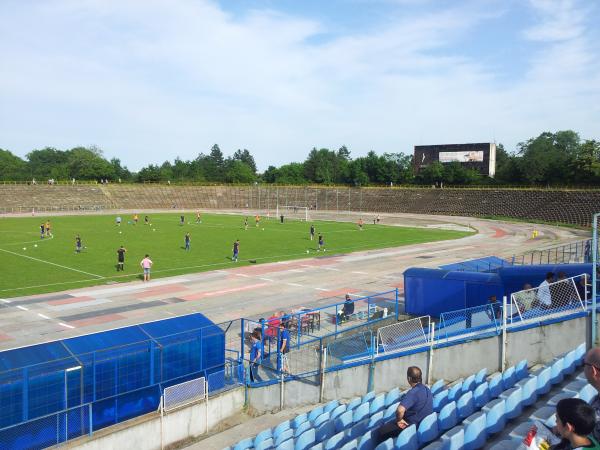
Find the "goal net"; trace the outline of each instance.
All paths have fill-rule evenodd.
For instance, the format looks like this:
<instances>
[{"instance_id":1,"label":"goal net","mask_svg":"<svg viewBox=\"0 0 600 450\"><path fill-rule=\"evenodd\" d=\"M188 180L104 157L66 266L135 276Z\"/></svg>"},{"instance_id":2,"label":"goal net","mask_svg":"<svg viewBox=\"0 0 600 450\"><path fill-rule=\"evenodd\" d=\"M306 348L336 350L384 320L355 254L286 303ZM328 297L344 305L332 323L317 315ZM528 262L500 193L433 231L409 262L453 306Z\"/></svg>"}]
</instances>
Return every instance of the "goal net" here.
<instances>
[{"instance_id":1,"label":"goal net","mask_svg":"<svg viewBox=\"0 0 600 450\"><path fill-rule=\"evenodd\" d=\"M310 220L309 209L306 207L291 205L278 206L277 205L276 217L278 218L282 215L287 219L292 219L308 221Z\"/></svg>"}]
</instances>

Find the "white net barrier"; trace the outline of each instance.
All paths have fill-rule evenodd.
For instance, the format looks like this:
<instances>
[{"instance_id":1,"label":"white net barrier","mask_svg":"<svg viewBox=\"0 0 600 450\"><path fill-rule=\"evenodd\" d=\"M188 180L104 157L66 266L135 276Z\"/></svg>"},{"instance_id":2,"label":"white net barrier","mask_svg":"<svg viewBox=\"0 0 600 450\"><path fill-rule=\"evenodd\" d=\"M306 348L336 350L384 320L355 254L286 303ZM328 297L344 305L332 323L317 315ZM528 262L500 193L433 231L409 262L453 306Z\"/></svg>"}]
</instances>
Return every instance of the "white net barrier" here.
<instances>
[{"instance_id":1,"label":"white net barrier","mask_svg":"<svg viewBox=\"0 0 600 450\"><path fill-rule=\"evenodd\" d=\"M283 215L285 219L291 219L307 221L310 220L309 209L305 207L290 205L278 206L278 214L279 216Z\"/></svg>"},{"instance_id":2,"label":"white net barrier","mask_svg":"<svg viewBox=\"0 0 600 450\"><path fill-rule=\"evenodd\" d=\"M383 327L378 330L378 341L384 353L393 352L426 345L429 343L429 338L430 316L424 316L417 318L408 320Z\"/></svg>"},{"instance_id":3,"label":"white net barrier","mask_svg":"<svg viewBox=\"0 0 600 450\"><path fill-rule=\"evenodd\" d=\"M192 403L204 399L206 394L205 387L205 378L202 377L165 388L163 394L163 410L166 412Z\"/></svg>"}]
</instances>

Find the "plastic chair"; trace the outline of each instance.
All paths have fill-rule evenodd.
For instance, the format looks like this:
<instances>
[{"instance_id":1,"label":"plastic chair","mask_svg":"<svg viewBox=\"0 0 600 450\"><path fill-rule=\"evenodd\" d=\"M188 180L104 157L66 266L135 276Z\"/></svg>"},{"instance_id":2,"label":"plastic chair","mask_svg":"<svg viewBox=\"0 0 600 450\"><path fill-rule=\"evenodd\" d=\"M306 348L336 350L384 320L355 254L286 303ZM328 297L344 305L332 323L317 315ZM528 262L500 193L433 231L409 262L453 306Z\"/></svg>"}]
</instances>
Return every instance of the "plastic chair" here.
<instances>
[{"instance_id":1,"label":"plastic chair","mask_svg":"<svg viewBox=\"0 0 600 450\"><path fill-rule=\"evenodd\" d=\"M464 445L464 429L461 427L457 427L448 431L443 435L441 437L442 448L445 450L461 450Z\"/></svg>"},{"instance_id":2,"label":"plastic chair","mask_svg":"<svg viewBox=\"0 0 600 450\"><path fill-rule=\"evenodd\" d=\"M335 420L335 424L336 432L344 431L347 428L353 423L353 412L351 411L346 411L336 419Z\"/></svg>"},{"instance_id":3,"label":"plastic chair","mask_svg":"<svg viewBox=\"0 0 600 450\"><path fill-rule=\"evenodd\" d=\"M476 386L475 375L470 375L470 376L466 378L462 385L462 392L463 394L474 390Z\"/></svg>"},{"instance_id":4,"label":"plastic chair","mask_svg":"<svg viewBox=\"0 0 600 450\"><path fill-rule=\"evenodd\" d=\"M270 429L266 429L259 433L254 439L253 445L256 447L263 441L269 439L273 438L272 430Z\"/></svg>"},{"instance_id":5,"label":"plastic chair","mask_svg":"<svg viewBox=\"0 0 600 450\"><path fill-rule=\"evenodd\" d=\"M444 390L436 394L433 398L433 409L435 412L439 412L449 401L448 396L449 392L448 390Z\"/></svg>"},{"instance_id":6,"label":"plastic chair","mask_svg":"<svg viewBox=\"0 0 600 450\"><path fill-rule=\"evenodd\" d=\"M292 419L290 426L292 429L296 429L302 424L308 421L308 417L306 413L303 414L299 415Z\"/></svg>"},{"instance_id":7,"label":"plastic chair","mask_svg":"<svg viewBox=\"0 0 600 450\"><path fill-rule=\"evenodd\" d=\"M388 407L394 403L400 400L401 393L400 392L399 388L396 387L389 391L385 396L385 405L386 409Z\"/></svg>"},{"instance_id":8,"label":"plastic chair","mask_svg":"<svg viewBox=\"0 0 600 450\"><path fill-rule=\"evenodd\" d=\"M523 407L529 406L534 404L537 400L538 396L537 389L537 376L533 375L520 381L515 385L522 389L522 403Z\"/></svg>"},{"instance_id":9,"label":"plastic chair","mask_svg":"<svg viewBox=\"0 0 600 450\"><path fill-rule=\"evenodd\" d=\"M418 450L419 444L416 425L413 424L408 427L402 431L398 437L396 438L395 447L404 450Z\"/></svg>"},{"instance_id":10,"label":"plastic chair","mask_svg":"<svg viewBox=\"0 0 600 450\"><path fill-rule=\"evenodd\" d=\"M376 395L374 391L370 391L362 397L361 402L362 403L367 403L371 402L371 400L375 398L375 394Z\"/></svg>"},{"instance_id":11,"label":"plastic chair","mask_svg":"<svg viewBox=\"0 0 600 450\"><path fill-rule=\"evenodd\" d=\"M394 450L394 443L392 438L390 438L385 441L379 444L375 449L376 450Z\"/></svg>"},{"instance_id":12,"label":"plastic chair","mask_svg":"<svg viewBox=\"0 0 600 450\"><path fill-rule=\"evenodd\" d=\"M505 411L506 419L509 420L513 419L521 415L523 407L522 402L522 389L519 387L516 387L509 389L502 394L501 394L500 398L502 398L506 401L505 406Z\"/></svg>"},{"instance_id":13,"label":"plastic chair","mask_svg":"<svg viewBox=\"0 0 600 450\"><path fill-rule=\"evenodd\" d=\"M338 400L332 400L323 407L323 412L330 412L332 411L339 406L339 404Z\"/></svg>"},{"instance_id":14,"label":"plastic chair","mask_svg":"<svg viewBox=\"0 0 600 450\"><path fill-rule=\"evenodd\" d=\"M575 370L576 366L576 360L575 351L573 350L569 352L564 356L563 374L565 375L565 376L573 374Z\"/></svg>"},{"instance_id":15,"label":"plastic chair","mask_svg":"<svg viewBox=\"0 0 600 450\"><path fill-rule=\"evenodd\" d=\"M361 398L357 397L353 399L348 404L346 410L349 411L353 410L354 409L360 405L362 403Z\"/></svg>"},{"instance_id":16,"label":"plastic chair","mask_svg":"<svg viewBox=\"0 0 600 450\"><path fill-rule=\"evenodd\" d=\"M555 407L560 400L567 398L578 398L579 394L575 392L569 391L564 391L562 392L557 394L553 396L546 402L546 406L553 406Z\"/></svg>"},{"instance_id":17,"label":"plastic chair","mask_svg":"<svg viewBox=\"0 0 600 450\"><path fill-rule=\"evenodd\" d=\"M551 368L550 381L553 386L562 382L564 378L563 368L564 366L564 358L559 358L554 361L550 367Z\"/></svg>"},{"instance_id":18,"label":"plastic chair","mask_svg":"<svg viewBox=\"0 0 600 450\"><path fill-rule=\"evenodd\" d=\"M511 366L502 373L502 382L504 390L511 389L515 384L517 380L517 379L514 366Z\"/></svg>"},{"instance_id":19,"label":"plastic chair","mask_svg":"<svg viewBox=\"0 0 600 450\"><path fill-rule=\"evenodd\" d=\"M264 440L259 443L254 445L254 449L257 450L266 450L270 449L274 446L274 442L272 438L269 438Z\"/></svg>"},{"instance_id":20,"label":"plastic chair","mask_svg":"<svg viewBox=\"0 0 600 450\"><path fill-rule=\"evenodd\" d=\"M290 429L291 425L290 420L285 420L287 421L282 422L276 426L273 430L273 431L272 435L275 440L283 431Z\"/></svg>"},{"instance_id":21,"label":"plastic chair","mask_svg":"<svg viewBox=\"0 0 600 450\"><path fill-rule=\"evenodd\" d=\"M357 439L353 439L342 446L340 450L356 450L358 446L358 441Z\"/></svg>"},{"instance_id":22,"label":"plastic chair","mask_svg":"<svg viewBox=\"0 0 600 450\"><path fill-rule=\"evenodd\" d=\"M519 361L515 367L515 373L517 380L517 382L528 377L529 375L528 366L528 362L526 359Z\"/></svg>"},{"instance_id":23,"label":"plastic chair","mask_svg":"<svg viewBox=\"0 0 600 450\"><path fill-rule=\"evenodd\" d=\"M308 430L313 428L311 422L307 421L299 425L294 431L294 438L297 438L302 434Z\"/></svg>"},{"instance_id":24,"label":"plastic chair","mask_svg":"<svg viewBox=\"0 0 600 450\"><path fill-rule=\"evenodd\" d=\"M324 423L318 427L315 427L316 433L316 441L321 442L326 442L330 438L336 433L335 423L329 420Z\"/></svg>"},{"instance_id":25,"label":"plastic chair","mask_svg":"<svg viewBox=\"0 0 600 450\"><path fill-rule=\"evenodd\" d=\"M385 394L380 394L380 395L376 397L371 401L369 410L369 414L372 415L376 413L385 409Z\"/></svg>"},{"instance_id":26,"label":"plastic chair","mask_svg":"<svg viewBox=\"0 0 600 450\"><path fill-rule=\"evenodd\" d=\"M457 411L456 402L451 402L444 406L438 414L438 424L439 432L442 433L454 427L458 422L458 415Z\"/></svg>"},{"instance_id":27,"label":"plastic chair","mask_svg":"<svg viewBox=\"0 0 600 450\"><path fill-rule=\"evenodd\" d=\"M551 373L551 367L546 367L537 373L537 392L538 396L546 394L550 391L551 387L550 377Z\"/></svg>"},{"instance_id":28,"label":"plastic chair","mask_svg":"<svg viewBox=\"0 0 600 450\"><path fill-rule=\"evenodd\" d=\"M422 446L434 440L439 436L439 432L437 422L437 413L433 412L424 418L420 423L417 429L417 435L419 443Z\"/></svg>"},{"instance_id":29,"label":"plastic chair","mask_svg":"<svg viewBox=\"0 0 600 450\"><path fill-rule=\"evenodd\" d=\"M369 421L370 420L366 419L362 421L353 425L346 433L347 439L359 439L369 430L368 425Z\"/></svg>"},{"instance_id":30,"label":"plastic chair","mask_svg":"<svg viewBox=\"0 0 600 450\"><path fill-rule=\"evenodd\" d=\"M316 440L316 436L314 428L312 428L301 434L297 439L295 446L295 450L307 450L315 444Z\"/></svg>"},{"instance_id":31,"label":"plastic chair","mask_svg":"<svg viewBox=\"0 0 600 450\"><path fill-rule=\"evenodd\" d=\"M324 412L324 408L322 407L317 407L310 412L308 416L308 420L312 422L313 421Z\"/></svg>"},{"instance_id":32,"label":"plastic chair","mask_svg":"<svg viewBox=\"0 0 600 450\"><path fill-rule=\"evenodd\" d=\"M489 389L487 381L477 386L473 394L474 401L475 407L479 409L481 408L490 401Z\"/></svg>"},{"instance_id":33,"label":"plastic chair","mask_svg":"<svg viewBox=\"0 0 600 450\"><path fill-rule=\"evenodd\" d=\"M515 440L505 439L501 441L500 441L492 446L489 450L513 450L515 447Z\"/></svg>"},{"instance_id":34,"label":"plastic chair","mask_svg":"<svg viewBox=\"0 0 600 450\"><path fill-rule=\"evenodd\" d=\"M399 405L399 402L398 402L391 405L385 410L384 415L384 422L394 417L395 417L395 413Z\"/></svg>"},{"instance_id":35,"label":"plastic chair","mask_svg":"<svg viewBox=\"0 0 600 450\"><path fill-rule=\"evenodd\" d=\"M599 394L598 393L594 387L590 384L588 384L582 388L579 392L579 397L587 403L589 403L595 395Z\"/></svg>"},{"instance_id":36,"label":"plastic chair","mask_svg":"<svg viewBox=\"0 0 600 450\"><path fill-rule=\"evenodd\" d=\"M244 450L249 449L253 447L253 442L254 442L252 438L247 438L238 442L233 448L233 450Z\"/></svg>"},{"instance_id":37,"label":"plastic chair","mask_svg":"<svg viewBox=\"0 0 600 450\"><path fill-rule=\"evenodd\" d=\"M276 446L276 450L295 450L294 441L293 439L289 439L285 441Z\"/></svg>"},{"instance_id":38,"label":"plastic chair","mask_svg":"<svg viewBox=\"0 0 600 450\"><path fill-rule=\"evenodd\" d=\"M494 399L498 397L503 391L504 390L502 380L502 376L499 374L495 374L488 382L490 398Z\"/></svg>"},{"instance_id":39,"label":"plastic chair","mask_svg":"<svg viewBox=\"0 0 600 450\"><path fill-rule=\"evenodd\" d=\"M379 411L371 416L369 419L368 425L368 429L373 429L380 426L383 422L383 411Z\"/></svg>"},{"instance_id":40,"label":"plastic chair","mask_svg":"<svg viewBox=\"0 0 600 450\"><path fill-rule=\"evenodd\" d=\"M460 420L461 420L471 415L475 411L475 407L472 392L469 391L461 396L457 403L457 413Z\"/></svg>"},{"instance_id":41,"label":"plastic chair","mask_svg":"<svg viewBox=\"0 0 600 450\"><path fill-rule=\"evenodd\" d=\"M486 413L486 434L489 436L501 432L504 428L506 424L505 403L505 399L501 398L490 401L482 410L482 411Z\"/></svg>"},{"instance_id":42,"label":"plastic chair","mask_svg":"<svg viewBox=\"0 0 600 450\"><path fill-rule=\"evenodd\" d=\"M331 413L330 416L330 420L334 420L335 419L346 411L346 405L340 405L334 409Z\"/></svg>"},{"instance_id":43,"label":"plastic chair","mask_svg":"<svg viewBox=\"0 0 600 450\"><path fill-rule=\"evenodd\" d=\"M323 413L313 420L312 424L315 429L324 423L330 420L330 414L329 412L325 412Z\"/></svg>"},{"instance_id":44,"label":"plastic chair","mask_svg":"<svg viewBox=\"0 0 600 450\"><path fill-rule=\"evenodd\" d=\"M583 360L586 353L586 344L582 343L574 350L575 352L575 356L576 366L578 367L582 365L583 364Z\"/></svg>"},{"instance_id":45,"label":"plastic chair","mask_svg":"<svg viewBox=\"0 0 600 450\"><path fill-rule=\"evenodd\" d=\"M378 432L375 430L369 430L358 439L358 443L357 450L374 450L375 446L375 434Z\"/></svg>"},{"instance_id":46,"label":"plastic chair","mask_svg":"<svg viewBox=\"0 0 600 450\"><path fill-rule=\"evenodd\" d=\"M342 446L345 441L345 434L343 431L336 434L329 438L325 444L324 449L325 450L335 450Z\"/></svg>"},{"instance_id":47,"label":"plastic chair","mask_svg":"<svg viewBox=\"0 0 600 450\"><path fill-rule=\"evenodd\" d=\"M277 437L274 436L275 446L278 446L284 442L288 440L292 440L293 443L294 430L290 428L288 428L280 433Z\"/></svg>"},{"instance_id":48,"label":"plastic chair","mask_svg":"<svg viewBox=\"0 0 600 450\"><path fill-rule=\"evenodd\" d=\"M433 396L435 396L435 395L443 390L445 386L445 381L442 379L440 379L433 384L430 389Z\"/></svg>"},{"instance_id":49,"label":"plastic chair","mask_svg":"<svg viewBox=\"0 0 600 450\"><path fill-rule=\"evenodd\" d=\"M476 383L478 386L483 383L487 381L486 380L488 372L487 368L483 368L477 373L475 379Z\"/></svg>"},{"instance_id":50,"label":"plastic chair","mask_svg":"<svg viewBox=\"0 0 600 450\"><path fill-rule=\"evenodd\" d=\"M461 380L451 388L448 391L448 400L449 402L456 401L462 394L462 380Z\"/></svg>"},{"instance_id":51,"label":"plastic chair","mask_svg":"<svg viewBox=\"0 0 600 450\"><path fill-rule=\"evenodd\" d=\"M370 407L369 403L364 403L359 406L353 411L353 418L352 422L356 424L357 423L363 420L368 417L369 417L370 413Z\"/></svg>"},{"instance_id":52,"label":"plastic chair","mask_svg":"<svg viewBox=\"0 0 600 450\"><path fill-rule=\"evenodd\" d=\"M324 450L324 448L323 443L318 443L311 447L310 450Z\"/></svg>"},{"instance_id":53,"label":"plastic chair","mask_svg":"<svg viewBox=\"0 0 600 450\"><path fill-rule=\"evenodd\" d=\"M472 415L464 421L464 439L463 450L474 450L482 448L486 442L486 414L480 411Z\"/></svg>"}]
</instances>

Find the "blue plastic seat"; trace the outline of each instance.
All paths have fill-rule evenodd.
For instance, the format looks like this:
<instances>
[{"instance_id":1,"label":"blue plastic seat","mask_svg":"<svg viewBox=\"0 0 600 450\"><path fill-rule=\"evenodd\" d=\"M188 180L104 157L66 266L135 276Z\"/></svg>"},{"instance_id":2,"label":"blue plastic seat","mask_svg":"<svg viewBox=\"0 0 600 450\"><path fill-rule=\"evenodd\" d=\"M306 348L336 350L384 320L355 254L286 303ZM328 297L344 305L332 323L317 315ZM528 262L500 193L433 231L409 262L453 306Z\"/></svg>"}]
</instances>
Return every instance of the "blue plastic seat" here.
<instances>
[{"instance_id":1,"label":"blue plastic seat","mask_svg":"<svg viewBox=\"0 0 600 450\"><path fill-rule=\"evenodd\" d=\"M392 438L390 438L385 441L380 443L375 449L376 450L394 450L394 443Z\"/></svg>"},{"instance_id":2,"label":"blue plastic seat","mask_svg":"<svg viewBox=\"0 0 600 450\"><path fill-rule=\"evenodd\" d=\"M590 384L588 384L582 388L579 392L579 397L587 403L589 403L595 395L599 394L598 393L594 387Z\"/></svg>"},{"instance_id":3,"label":"blue plastic seat","mask_svg":"<svg viewBox=\"0 0 600 450\"><path fill-rule=\"evenodd\" d=\"M254 445L254 449L257 450L266 450L270 449L274 447L274 442L272 438L268 438L268 439L263 440L259 443Z\"/></svg>"},{"instance_id":4,"label":"blue plastic seat","mask_svg":"<svg viewBox=\"0 0 600 450\"><path fill-rule=\"evenodd\" d=\"M312 424L315 429L324 423L330 420L330 413L328 412L324 412L313 420Z\"/></svg>"},{"instance_id":5,"label":"blue plastic seat","mask_svg":"<svg viewBox=\"0 0 600 450\"><path fill-rule=\"evenodd\" d=\"M499 395L503 392L504 388L503 387L502 376L499 374L494 374L488 382L489 390L489 394L492 399L499 397Z\"/></svg>"},{"instance_id":6,"label":"blue plastic seat","mask_svg":"<svg viewBox=\"0 0 600 450\"><path fill-rule=\"evenodd\" d=\"M338 400L332 400L323 407L323 412L330 412L332 411L339 406L339 404Z\"/></svg>"},{"instance_id":7,"label":"blue plastic seat","mask_svg":"<svg viewBox=\"0 0 600 450\"><path fill-rule=\"evenodd\" d=\"M462 385L462 392L463 394L474 390L476 386L476 380L475 375L470 375L470 376L466 378Z\"/></svg>"},{"instance_id":8,"label":"blue plastic seat","mask_svg":"<svg viewBox=\"0 0 600 450\"><path fill-rule=\"evenodd\" d=\"M305 423L308 419L308 415L305 413L297 416L291 421L291 425L290 427L294 429L298 428L301 424Z\"/></svg>"},{"instance_id":9,"label":"blue plastic seat","mask_svg":"<svg viewBox=\"0 0 600 450\"><path fill-rule=\"evenodd\" d=\"M310 412L308 416L308 420L312 422L313 421L324 412L324 408L322 407L317 407Z\"/></svg>"},{"instance_id":10,"label":"blue plastic seat","mask_svg":"<svg viewBox=\"0 0 600 450\"><path fill-rule=\"evenodd\" d=\"M508 368L502 373L502 382L504 390L511 389L515 384L517 380L517 379L514 366L512 366Z\"/></svg>"},{"instance_id":11,"label":"blue plastic seat","mask_svg":"<svg viewBox=\"0 0 600 450\"><path fill-rule=\"evenodd\" d=\"M391 405L385 410L384 415L384 422L394 417L397 409L399 405L399 402L398 402Z\"/></svg>"},{"instance_id":12,"label":"blue plastic seat","mask_svg":"<svg viewBox=\"0 0 600 450\"><path fill-rule=\"evenodd\" d=\"M368 417L369 417L370 413L370 404L368 403L363 403L357 407L353 412L353 423L357 423L363 420Z\"/></svg>"},{"instance_id":13,"label":"blue plastic seat","mask_svg":"<svg viewBox=\"0 0 600 450\"><path fill-rule=\"evenodd\" d=\"M287 421L282 422L276 426L273 430L272 436L275 439L284 431L291 428L291 424L289 420L285 420Z\"/></svg>"},{"instance_id":14,"label":"blue plastic seat","mask_svg":"<svg viewBox=\"0 0 600 450\"><path fill-rule=\"evenodd\" d=\"M356 397L349 402L347 406L346 411L350 411L354 409L359 406L362 402L361 398L357 397Z\"/></svg>"},{"instance_id":15,"label":"blue plastic seat","mask_svg":"<svg viewBox=\"0 0 600 450\"><path fill-rule=\"evenodd\" d=\"M474 450L482 448L486 442L486 414L480 410L472 415L464 421L464 439L463 450Z\"/></svg>"},{"instance_id":16,"label":"blue plastic seat","mask_svg":"<svg viewBox=\"0 0 600 450\"><path fill-rule=\"evenodd\" d=\"M370 429L368 428L369 418L355 424L346 432L346 437L350 440L355 439L359 439Z\"/></svg>"},{"instance_id":17,"label":"blue plastic seat","mask_svg":"<svg viewBox=\"0 0 600 450\"><path fill-rule=\"evenodd\" d=\"M440 439L444 450L461 450L464 446L464 429L461 427L456 427L443 434Z\"/></svg>"},{"instance_id":18,"label":"blue plastic seat","mask_svg":"<svg viewBox=\"0 0 600 450\"><path fill-rule=\"evenodd\" d=\"M252 448L254 442L252 438L245 438L237 443L233 448L233 450L244 450Z\"/></svg>"},{"instance_id":19,"label":"blue plastic seat","mask_svg":"<svg viewBox=\"0 0 600 450\"><path fill-rule=\"evenodd\" d=\"M562 382L564 378L563 368L564 366L564 358L559 358L554 361L550 367L551 368L550 381L553 386Z\"/></svg>"},{"instance_id":20,"label":"blue plastic seat","mask_svg":"<svg viewBox=\"0 0 600 450\"><path fill-rule=\"evenodd\" d=\"M335 424L333 421L329 420L324 423L318 427L315 427L316 437L316 441L321 442L325 442L336 433Z\"/></svg>"},{"instance_id":21,"label":"blue plastic seat","mask_svg":"<svg viewBox=\"0 0 600 450\"><path fill-rule=\"evenodd\" d=\"M361 398L361 403L368 403L373 399L374 399L376 395L374 391L370 391Z\"/></svg>"},{"instance_id":22,"label":"blue plastic seat","mask_svg":"<svg viewBox=\"0 0 600 450\"><path fill-rule=\"evenodd\" d=\"M442 379L440 379L433 384L430 389L433 396L435 396L435 395L443 390L445 386L445 381Z\"/></svg>"},{"instance_id":23,"label":"blue plastic seat","mask_svg":"<svg viewBox=\"0 0 600 450\"><path fill-rule=\"evenodd\" d=\"M578 392L588 383L587 380L585 380L577 378L566 385L563 388L564 391L572 391L576 393L580 393Z\"/></svg>"},{"instance_id":24,"label":"blue plastic seat","mask_svg":"<svg viewBox=\"0 0 600 450\"><path fill-rule=\"evenodd\" d=\"M380 395L376 397L371 401L369 409L369 414L372 415L376 413L385 409L385 394L380 394Z\"/></svg>"},{"instance_id":25,"label":"blue plastic seat","mask_svg":"<svg viewBox=\"0 0 600 450\"><path fill-rule=\"evenodd\" d=\"M556 411L556 407L552 406L544 406L539 408L532 413L529 418L532 420L537 420L543 423L545 423L554 416Z\"/></svg>"},{"instance_id":26,"label":"blue plastic seat","mask_svg":"<svg viewBox=\"0 0 600 450\"><path fill-rule=\"evenodd\" d=\"M254 439L253 445L255 447L261 443L263 441L269 439L273 437L272 430L270 429L266 429L259 433Z\"/></svg>"},{"instance_id":27,"label":"blue plastic seat","mask_svg":"<svg viewBox=\"0 0 600 450\"><path fill-rule=\"evenodd\" d=\"M383 411L379 411L371 416L369 419L368 428L371 429L378 427L383 423L383 415L384 415Z\"/></svg>"},{"instance_id":28,"label":"blue plastic seat","mask_svg":"<svg viewBox=\"0 0 600 450\"><path fill-rule=\"evenodd\" d=\"M564 356L563 372L565 376L571 375L574 373L576 366L576 360L575 351L573 350L569 352Z\"/></svg>"},{"instance_id":29,"label":"blue plastic seat","mask_svg":"<svg viewBox=\"0 0 600 450\"><path fill-rule=\"evenodd\" d=\"M537 400L538 396L537 389L537 376L533 375L529 377L519 381L516 385L522 389L522 403L523 407L529 406L534 404Z\"/></svg>"},{"instance_id":30,"label":"blue plastic seat","mask_svg":"<svg viewBox=\"0 0 600 450\"><path fill-rule=\"evenodd\" d=\"M295 445L295 450L307 450L311 447L316 443L316 434L314 428L311 428L300 435L297 439Z\"/></svg>"},{"instance_id":31,"label":"blue plastic seat","mask_svg":"<svg viewBox=\"0 0 600 450\"><path fill-rule=\"evenodd\" d=\"M550 377L551 371L550 367L545 367L537 373L537 392L539 396L546 394L550 391L551 387Z\"/></svg>"},{"instance_id":32,"label":"blue plastic seat","mask_svg":"<svg viewBox=\"0 0 600 450\"><path fill-rule=\"evenodd\" d=\"M422 446L436 439L439 435L438 423L437 418L437 413L433 412L424 418L420 423L417 429L417 433L419 444Z\"/></svg>"},{"instance_id":33,"label":"blue plastic seat","mask_svg":"<svg viewBox=\"0 0 600 450\"><path fill-rule=\"evenodd\" d=\"M478 386L483 383L487 381L486 380L488 372L487 368L483 368L476 374L475 379L476 383Z\"/></svg>"},{"instance_id":34,"label":"blue plastic seat","mask_svg":"<svg viewBox=\"0 0 600 450\"><path fill-rule=\"evenodd\" d=\"M285 441L276 446L276 450L295 450L294 440L293 439L289 439Z\"/></svg>"},{"instance_id":35,"label":"blue plastic seat","mask_svg":"<svg viewBox=\"0 0 600 450\"><path fill-rule=\"evenodd\" d=\"M586 353L586 344L582 342L575 350L575 356L576 366L580 366L583 364L583 360Z\"/></svg>"},{"instance_id":36,"label":"blue plastic seat","mask_svg":"<svg viewBox=\"0 0 600 450\"><path fill-rule=\"evenodd\" d=\"M435 412L439 412L449 401L448 396L449 392L448 390L444 390L436 394L433 398L433 409Z\"/></svg>"},{"instance_id":37,"label":"blue plastic seat","mask_svg":"<svg viewBox=\"0 0 600 450\"><path fill-rule=\"evenodd\" d=\"M523 407L522 402L522 389L518 386L507 390L499 397L504 399L506 401L505 406L505 411L506 419L509 420L513 419L521 415Z\"/></svg>"},{"instance_id":38,"label":"blue plastic seat","mask_svg":"<svg viewBox=\"0 0 600 450\"><path fill-rule=\"evenodd\" d=\"M385 406L386 408L400 400L401 395L400 390L400 389L396 387L389 391L385 396Z\"/></svg>"},{"instance_id":39,"label":"blue plastic seat","mask_svg":"<svg viewBox=\"0 0 600 450\"><path fill-rule=\"evenodd\" d=\"M344 431L347 428L353 423L353 412L351 411L346 411L336 419L335 420L335 424L336 432Z\"/></svg>"},{"instance_id":40,"label":"blue plastic seat","mask_svg":"<svg viewBox=\"0 0 600 450\"><path fill-rule=\"evenodd\" d=\"M462 380L461 380L451 388L448 391L448 401L450 402L458 400L458 399L462 394Z\"/></svg>"},{"instance_id":41,"label":"blue plastic seat","mask_svg":"<svg viewBox=\"0 0 600 450\"><path fill-rule=\"evenodd\" d=\"M473 395L475 407L479 409L481 408L490 401L488 382L484 380L484 382L478 385L475 389Z\"/></svg>"},{"instance_id":42,"label":"blue plastic seat","mask_svg":"<svg viewBox=\"0 0 600 450\"><path fill-rule=\"evenodd\" d=\"M408 427L402 431L398 437L396 438L395 447L396 448L404 450L416 450L419 448L419 444L416 425L413 424Z\"/></svg>"},{"instance_id":43,"label":"blue plastic seat","mask_svg":"<svg viewBox=\"0 0 600 450\"><path fill-rule=\"evenodd\" d=\"M375 446L375 441L377 430L371 429L364 433L358 440L358 444L357 449L360 450L374 450Z\"/></svg>"},{"instance_id":44,"label":"blue plastic seat","mask_svg":"<svg viewBox=\"0 0 600 450\"><path fill-rule=\"evenodd\" d=\"M461 420L469 416L475 412L475 407L473 397L473 393L469 391L462 395L459 399L457 403L457 413L460 420Z\"/></svg>"},{"instance_id":45,"label":"blue plastic seat","mask_svg":"<svg viewBox=\"0 0 600 450\"><path fill-rule=\"evenodd\" d=\"M294 431L294 438L297 438L306 431L313 428L311 422L307 421L299 425Z\"/></svg>"},{"instance_id":46,"label":"blue plastic seat","mask_svg":"<svg viewBox=\"0 0 600 450\"><path fill-rule=\"evenodd\" d=\"M340 449L341 450L356 450L358 446L358 440L356 439L354 439L344 444Z\"/></svg>"},{"instance_id":47,"label":"blue plastic seat","mask_svg":"<svg viewBox=\"0 0 600 450\"><path fill-rule=\"evenodd\" d=\"M560 400L568 398L577 398L579 394L571 391L563 391L553 396L549 399L547 400L546 405L549 406L556 406Z\"/></svg>"},{"instance_id":48,"label":"blue plastic seat","mask_svg":"<svg viewBox=\"0 0 600 450\"><path fill-rule=\"evenodd\" d=\"M282 443L286 441L291 439L293 442L294 430L290 428L288 428L276 436L274 435L275 446L279 446Z\"/></svg>"},{"instance_id":49,"label":"blue plastic seat","mask_svg":"<svg viewBox=\"0 0 600 450\"><path fill-rule=\"evenodd\" d=\"M324 447L323 443L319 443L314 445L309 449L312 450L324 450Z\"/></svg>"},{"instance_id":50,"label":"blue plastic seat","mask_svg":"<svg viewBox=\"0 0 600 450\"><path fill-rule=\"evenodd\" d=\"M345 432L342 431L334 435L327 440L324 447L324 450L335 450L342 446L345 442Z\"/></svg>"},{"instance_id":51,"label":"blue plastic seat","mask_svg":"<svg viewBox=\"0 0 600 450\"><path fill-rule=\"evenodd\" d=\"M454 427L458 422L459 418L457 410L456 402L451 402L444 406L438 414L438 424L439 432L442 433Z\"/></svg>"},{"instance_id":52,"label":"blue plastic seat","mask_svg":"<svg viewBox=\"0 0 600 450\"><path fill-rule=\"evenodd\" d=\"M498 433L503 430L506 424L505 403L505 399L499 398L489 402L482 410L482 411L486 413L486 434L489 436Z\"/></svg>"},{"instance_id":53,"label":"blue plastic seat","mask_svg":"<svg viewBox=\"0 0 600 450\"><path fill-rule=\"evenodd\" d=\"M517 382L527 377L528 377L529 373L528 368L528 362L525 358L524 360L519 361L515 367L515 373L517 380Z\"/></svg>"},{"instance_id":54,"label":"blue plastic seat","mask_svg":"<svg viewBox=\"0 0 600 450\"><path fill-rule=\"evenodd\" d=\"M508 439L504 439L504 440L498 442L491 447L490 446L490 450L512 450L516 447L514 446L516 445L515 440Z\"/></svg>"},{"instance_id":55,"label":"blue plastic seat","mask_svg":"<svg viewBox=\"0 0 600 450\"><path fill-rule=\"evenodd\" d=\"M331 412L330 416L330 420L334 420L335 419L346 411L346 405L340 405L337 407L332 411Z\"/></svg>"}]
</instances>

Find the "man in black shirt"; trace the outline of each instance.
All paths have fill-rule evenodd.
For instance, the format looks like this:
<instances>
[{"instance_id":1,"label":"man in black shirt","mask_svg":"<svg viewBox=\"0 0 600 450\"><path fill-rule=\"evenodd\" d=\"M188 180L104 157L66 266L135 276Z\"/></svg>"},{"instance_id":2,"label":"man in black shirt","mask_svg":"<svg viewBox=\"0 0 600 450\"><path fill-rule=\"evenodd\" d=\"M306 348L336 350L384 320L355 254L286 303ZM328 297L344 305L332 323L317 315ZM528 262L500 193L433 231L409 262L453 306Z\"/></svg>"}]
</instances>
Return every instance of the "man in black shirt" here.
<instances>
[{"instance_id":1,"label":"man in black shirt","mask_svg":"<svg viewBox=\"0 0 600 450\"><path fill-rule=\"evenodd\" d=\"M117 271L124 271L124 261L126 250L122 245L117 251L118 257Z\"/></svg>"}]
</instances>

